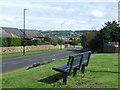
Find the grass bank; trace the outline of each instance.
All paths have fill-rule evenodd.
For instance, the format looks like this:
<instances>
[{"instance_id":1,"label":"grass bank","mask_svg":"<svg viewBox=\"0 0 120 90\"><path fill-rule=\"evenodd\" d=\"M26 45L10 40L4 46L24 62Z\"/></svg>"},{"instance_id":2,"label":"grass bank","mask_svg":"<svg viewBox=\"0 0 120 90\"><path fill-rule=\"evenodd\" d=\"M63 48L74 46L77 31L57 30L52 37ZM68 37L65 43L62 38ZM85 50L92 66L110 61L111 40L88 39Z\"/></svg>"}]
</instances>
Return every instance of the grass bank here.
<instances>
[{"instance_id":1,"label":"grass bank","mask_svg":"<svg viewBox=\"0 0 120 90\"><path fill-rule=\"evenodd\" d=\"M51 51L55 51L60 50L62 49L48 49L44 50L40 50L30 51L26 51L25 54L27 55L28 54L41 53ZM6 57L19 56L23 55L23 52L17 52L13 53L8 53L0 55L0 57ZM61 50L66 50L64 49L63 49Z\"/></svg>"},{"instance_id":2,"label":"grass bank","mask_svg":"<svg viewBox=\"0 0 120 90\"><path fill-rule=\"evenodd\" d=\"M118 88L118 72L119 74L118 69L118 54L92 54L92 57L91 55L89 66L86 68L84 76L79 70L76 77L72 77L72 75L69 75L68 78L68 83L67 85L63 85L62 82L62 78L61 78L63 75L51 69L53 67L63 64L67 62L67 56L65 59L57 60L47 64L39 66L38 67L27 70L25 70L26 68L21 69L13 72L5 73L3 75L3 79L2 77L3 83L2 82L3 88Z\"/></svg>"}]
</instances>

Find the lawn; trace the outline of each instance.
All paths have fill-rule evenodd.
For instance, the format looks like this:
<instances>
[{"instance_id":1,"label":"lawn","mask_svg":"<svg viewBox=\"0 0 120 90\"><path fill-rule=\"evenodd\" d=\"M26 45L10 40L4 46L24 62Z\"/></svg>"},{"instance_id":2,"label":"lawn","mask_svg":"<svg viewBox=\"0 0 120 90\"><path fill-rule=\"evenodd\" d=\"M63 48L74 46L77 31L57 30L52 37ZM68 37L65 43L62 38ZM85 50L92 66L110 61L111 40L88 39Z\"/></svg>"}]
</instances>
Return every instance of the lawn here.
<instances>
[{"instance_id":1,"label":"lawn","mask_svg":"<svg viewBox=\"0 0 120 90\"><path fill-rule=\"evenodd\" d=\"M76 77L72 77L72 74L68 76L68 81L67 85L63 85L62 82L62 74L51 69L53 67L66 63L68 57L65 58L60 60L56 60L50 63L45 64L32 69L26 70L26 68L23 68L18 70L5 73L3 73L3 79L2 77L3 83L2 81L3 88L118 88L118 72L119 74L118 69L118 54L106 54L100 53L102 54L92 54L92 57L91 55L89 66L86 68L84 76L79 70Z\"/></svg>"}]
</instances>

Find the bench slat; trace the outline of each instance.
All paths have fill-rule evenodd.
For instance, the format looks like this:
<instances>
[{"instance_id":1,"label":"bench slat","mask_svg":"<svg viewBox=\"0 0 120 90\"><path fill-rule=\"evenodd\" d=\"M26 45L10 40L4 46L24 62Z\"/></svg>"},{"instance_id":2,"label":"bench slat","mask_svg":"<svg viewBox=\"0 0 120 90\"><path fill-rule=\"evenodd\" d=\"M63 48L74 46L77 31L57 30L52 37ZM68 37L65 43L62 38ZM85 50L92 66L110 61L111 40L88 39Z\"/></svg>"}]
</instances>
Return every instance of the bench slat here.
<instances>
[{"instance_id":1,"label":"bench slat","mask_svg":"<svg viewBox=\"0 0 120 90\"><path fill-rule=\"evenodd\" d=\"M62 73L67 73L67 71L68 71L70 67L66 64L61 65L56 67L51 68L57 71L64 72Z\"/></svg>"}]
</instances>

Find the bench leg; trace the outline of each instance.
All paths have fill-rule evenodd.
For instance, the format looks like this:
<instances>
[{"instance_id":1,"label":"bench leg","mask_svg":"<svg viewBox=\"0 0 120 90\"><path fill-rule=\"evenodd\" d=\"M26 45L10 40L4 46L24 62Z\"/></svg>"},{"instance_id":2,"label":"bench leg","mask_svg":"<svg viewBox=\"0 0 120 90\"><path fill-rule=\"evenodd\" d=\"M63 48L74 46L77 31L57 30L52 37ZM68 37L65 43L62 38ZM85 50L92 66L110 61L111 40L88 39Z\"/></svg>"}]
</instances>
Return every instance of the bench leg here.
<instances>
[{"instance_id":1,"label":"bench leg","mask_svg":"<svg viewBox=\"0 0 120 90\"><path fill-rule=\"evenodd\" d=\"M84 73L85 67L86 66L82 65L82 69L81 70L84 75Z\"/></svg>"},{"instance_id":2,"label":"bench leg","mask_svg":"<svg viewBox=\"0 0 120 90\"><path fill-rule=\"evenodd\" d=\"M73 76L76 76L77 72L77 71L76 67L74 70L73 68Z\"/></svg>"},{"instance_id":3,"label":"bench leg","mask_svg":"<svg viewBox=\"0 0 120 90\"><path fill-rule=\"evenodd\" d=\"M67 75L64 75L63 80L63 84L66 85L67 83Z\"/></svg>"}]
</instances>

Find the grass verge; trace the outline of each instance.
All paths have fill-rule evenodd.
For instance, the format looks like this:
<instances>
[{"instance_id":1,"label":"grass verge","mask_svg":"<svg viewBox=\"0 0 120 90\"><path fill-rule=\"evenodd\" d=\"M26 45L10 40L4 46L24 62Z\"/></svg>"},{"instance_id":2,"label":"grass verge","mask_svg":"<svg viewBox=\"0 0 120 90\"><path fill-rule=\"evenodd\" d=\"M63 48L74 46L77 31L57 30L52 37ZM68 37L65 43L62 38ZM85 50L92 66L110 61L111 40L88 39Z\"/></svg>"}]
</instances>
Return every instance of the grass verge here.
<instances>
[{"instance_id":1,"label":"grass verge","mask_svg":"<svg viewBox=\"0 0 120 90\"><path fill-rule=\"evenodd\" d=\"M26 51L25 55L26 54L27 55L28 54L41 53L50 51L54 51L61 50L61 49L46 49L48 50L40 50L30 51ZM23 55L23 53L21 52L17 52L15 53L8 53L0 55L0 57L4 57L2 58L6 57L19 56ZM63 50L64 50L66 49L62 49Z\"/></svg>"},{"instance_id":2,"label":"grass verge","mask_svg":"<svg viewBox=\"0 0 120 90\"><path fill-rule=\"evenodd\" d=\"M62 82L62 74L55 71L50 68L63 64L64 64L68 61L67 60L68 57L65 58L60 60L56 60L53 62L38 66L38 67L30 69L31 70L26 70L26 68L20 69L21 70L16 70L16 72L7 73L3 73L2 84L4 89L5 88L118 88L118 72L119 74L118 69L118 54L106 54L100 53L102 54L92 54L92 57L91 55L89 66L86 68L84 76L79 70L76 77L72 77L72 74L68 76L68 83L67 85L63 85Z\"/></svg>"}]
</instances>

